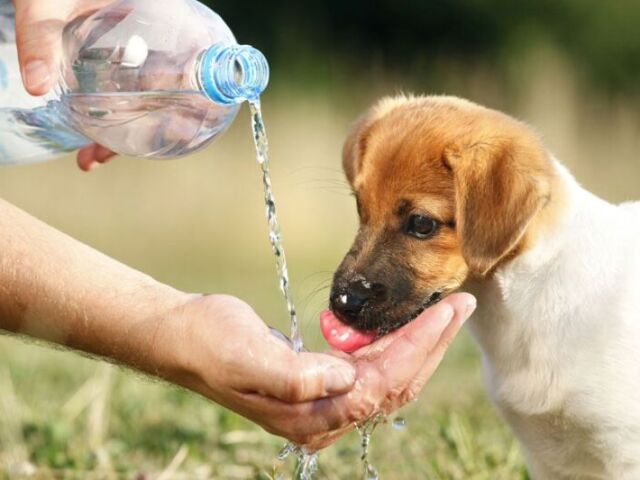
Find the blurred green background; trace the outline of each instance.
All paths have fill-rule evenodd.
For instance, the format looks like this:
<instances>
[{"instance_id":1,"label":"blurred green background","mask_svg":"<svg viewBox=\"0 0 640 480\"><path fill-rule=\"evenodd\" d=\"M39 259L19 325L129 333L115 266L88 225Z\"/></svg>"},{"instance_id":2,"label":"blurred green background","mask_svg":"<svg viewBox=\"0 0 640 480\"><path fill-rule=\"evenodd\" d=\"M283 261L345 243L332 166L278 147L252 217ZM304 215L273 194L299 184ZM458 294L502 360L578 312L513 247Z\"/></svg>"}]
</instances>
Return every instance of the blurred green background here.
<instances>
[{"instance_id":1,"label":"blurred green background","mask_svg":"<svg viewBox=\"0 0 640 480\"><path fill-rule=\"evenodd\" d=\"M273 182L291 271L291 280L307 343L314 349L325 348L318 329L318 314L325 304L332 272L349 245L356 228L355 208L340 169L340 145L350 122L380 96L401 92L456 94L502 110L530 123L541 133L550 149L571 169L585 187L613 202L640 198L639 130L640 3L636 1L562 0L440 0L266 2L225 0L209 3L226 19L240 40L266 51L274 76L262 104L271 145ZM265 222L260 178L251 141L248 112L245 108L225 136L193 157L164 162L119 159L86 175L77 170L71 157L39 166L4 168L0 173L0 196L65 232L165 282L187 291L231 293L247 300L268 323L287 330L285 308L277 286ZM282 443L248 422L192 394L80 356L13 338L0 338L0 479L35 471L35 478L220 478L224 479L289 478L294 466L273 461ZM371 457L384 479L523 479L527 477L517 446L487 400L481 384L479 358L467 333L460 336L420 399L402 412L409 425L402 432L383 425L374 437ZM354 433L322 454L320 478L340 479L360 476L358 437Z\"/></svg>"}]
</instances>

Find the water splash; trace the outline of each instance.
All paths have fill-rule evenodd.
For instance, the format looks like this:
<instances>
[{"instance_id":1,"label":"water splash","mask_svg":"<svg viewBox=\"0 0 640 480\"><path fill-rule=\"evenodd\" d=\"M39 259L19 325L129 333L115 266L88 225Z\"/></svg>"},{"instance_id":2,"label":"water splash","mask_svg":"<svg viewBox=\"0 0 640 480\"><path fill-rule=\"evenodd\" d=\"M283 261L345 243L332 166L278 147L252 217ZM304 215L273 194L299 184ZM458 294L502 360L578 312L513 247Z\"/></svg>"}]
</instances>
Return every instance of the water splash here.
<instances>
[{"instance_id":1,"label":"water splash","mask_svg":"<svg viewBox=\"0 0 640 480\"><path fill-rule=\"evenodd\" d=\"M362 424L356 425L356 429L360 435L362 452L361 456L361 460L363 467L363 480L379 480L379 475L376 469L369 461L369 450L371 439L371 437L377 426L383 423L387 423L387 416L381 412L375 414Z\"/></svg>"},{"instance_id":2,"label":"water splash","mask_svg":"<svg viewBox=\"0 0 640 480\"><path fill-rule=\"evenodd\" d=\"M269 167L268 148L268 140L262 116L260 101L256 100L249 103L252 119L252 129L257 156L257 160L261 167L263 180L266 213L269 229L269 240L275 253L280 289L284 296L291 323L291 339L294 351L298 353L304 349L303 340L299 329L296 311L289 287L289 275L276 209L276 204L272 189Z\"/></svg>"},{"instance_id":3,"label":"water splash","mask_svg":"<svg viewBox=\"0 0 640 480\"><path fill-rule=\"evenodd\" d=\"M393 419L392 423L392 427L397 430L404 430L406 427L406 420L402 417L397 416Z\"/></svg>"},{"instance_id":4,"label":"water splash","mask_svg":"<svg viewBox=\"0 0 640 480\"><path fill-rule=\"evenodd\" d=\"M308 453L304 447L301 447L292 443L287 443L279 453L277 458L282 461L292 454L297 458L297 466L294 473L294 477L298 480L312 480L314 479L318 469L318 453Z\"/></svg>"}]
</instances>

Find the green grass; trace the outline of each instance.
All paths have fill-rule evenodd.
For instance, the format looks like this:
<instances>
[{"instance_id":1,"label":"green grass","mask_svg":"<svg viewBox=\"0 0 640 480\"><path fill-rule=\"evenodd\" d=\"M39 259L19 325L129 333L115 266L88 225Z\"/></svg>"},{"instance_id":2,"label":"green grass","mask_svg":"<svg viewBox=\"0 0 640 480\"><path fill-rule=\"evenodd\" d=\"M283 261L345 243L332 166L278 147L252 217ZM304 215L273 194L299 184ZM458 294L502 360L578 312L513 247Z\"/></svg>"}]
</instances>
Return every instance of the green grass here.
<instances>
[{"instance_id":1,"label":"green grass","mask_svg":"<svg viewBox=\"0 0 640 480\"><path fill-rule=\"evenodd\" d=\"M282 464L274 460L284 441L266 433L240 417L193 394L81 356L30 344L16 338L0 339L1 360L0 377L0 472L16 471L21 462L29 462L38 468L38 478L135 478L140 475L158 476L180 453L179 464L169 478L210 478L267 479L279 472L288 479L294 468L292 461ZM497 419L479 383L478 363L467 336L462 336L455 345L447 360L417 402L402 410L401 415L407 419L407 428L399 432L387 424L380 426L373 436L371 459L384 479L428 478L437 479L525 479L522 462L511 436ZM319 478L356 478L360 471L358 437L353 433L321 454Z\"/></svg>"},{"instance_id":2,"label":"green grass","mask_svg":"<svg viewBox=\"0 0 640 480\"><path fill-rule=\"evenodd\" d=\"M45 221L128 264L186 291L231 293L248 301L267 322L286 331L285 309L276 284L272 254L267 241L259 171L253 159L247 114L245 110L230 131L211 148L189 159L170 162L119 160L88 175L77 172L70 158L46 165L2 170L0 177L0 195ZM284 465L274 461L284 441L266 434L249 422L189 392L96 361L15 338L0 337L0 479L14 477L19 469L34 466L37 478L104 479L190 478L249 479L289 478L294 467L291 460ZM290 97L286 91L266 96L264 110L271 143L273 179L292 279L306 341L314 349L323 348L317 323L331 273L350 244L356 226L355 209L340 172L340 147L349 122L378 96L372 92L394 92L388 85L376 84L353 93ZM371 458L383 479L514 480L527 478L524 466L513 438L488 401L481 384L479 358L466 332L457 339L445 360L418 400L401 411L409 424L403 432L382 425L373 436ZM521 91L511 89L508 101L486 70L474 75L452 74L451 81L424 88L462 94L520 116L538 127L548 144L588 188L614 201L638 197L638 117L618 100L608 104L575 86L565 65L554 58L538 58L518 66L516 79ZM352 433L321 454L319 479L356 479L360 473L358 436Z\"/></svg>"}]
</instances>

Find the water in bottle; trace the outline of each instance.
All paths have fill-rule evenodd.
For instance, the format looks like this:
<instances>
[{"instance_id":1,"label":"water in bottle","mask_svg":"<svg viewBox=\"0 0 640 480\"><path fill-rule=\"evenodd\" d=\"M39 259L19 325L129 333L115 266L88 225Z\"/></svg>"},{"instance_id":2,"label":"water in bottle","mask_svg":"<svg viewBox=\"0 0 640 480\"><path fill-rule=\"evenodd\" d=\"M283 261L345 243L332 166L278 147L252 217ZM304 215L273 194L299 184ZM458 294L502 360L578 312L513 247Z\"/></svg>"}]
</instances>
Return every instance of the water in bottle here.
<instances>
[{"instance_id":1,"label":"water in bottle","mask_svg":"<svg viewBox=\"0 0 640 480\"><path fill-rule=\"evenodd\" d=\"M19 75L13 29L13 10L7 0L0 0L0 146L0 164L42 161L94 142L101 144L117 153L141 157L166 158L188 154L205 146L232 123L243 101L257 99L267 85L269 72L265 57L253 47L238 45L230 29L218 15L195 0L119 0L97 11L88 11L65 26L63 34L64 55L57 71L58 83L45 98L31 97L23 90Z\"/></svg>"}]
</instances>

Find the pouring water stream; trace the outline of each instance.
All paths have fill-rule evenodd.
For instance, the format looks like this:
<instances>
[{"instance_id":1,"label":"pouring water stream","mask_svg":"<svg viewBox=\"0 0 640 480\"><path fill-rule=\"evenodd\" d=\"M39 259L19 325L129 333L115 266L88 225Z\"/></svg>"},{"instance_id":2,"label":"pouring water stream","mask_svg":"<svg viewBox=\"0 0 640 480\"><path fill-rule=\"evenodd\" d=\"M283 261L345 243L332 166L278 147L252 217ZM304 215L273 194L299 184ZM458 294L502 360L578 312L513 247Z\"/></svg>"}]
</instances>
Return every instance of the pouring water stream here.
<instances>
[{"instance_id":1,"label":"pouring water stream","mask_svg":"<svg viewBox=\"0 0 640 480\"><path fill-rule=\"evenodd\" d=\"M256 150L257 160L261 168L262 173L266 213L269 229L269 239L275 256L280 289L285 299L291 325L291 340L293 349L297 354L305 349L299 326L295 307L289 286L289 274L276 209L276 204L272 189L269 166L268 149L268 140L262 116L260 100L256 99L249 102L253 135ZM379 424L387 422L387 417L382 413L377 413L369 419L356 427L361 438L363 473L363 480L378 480L379 474L368 459L371 435ZM303 447L288 442L278 455L278 460L283 460L293 453L297 457L298 463L295 474L296 478L300 480L313 480L318 468L318 453L309 454ZM406 423L404 419L397 417L391 424L397 429L403 429Z\"/></svg>"},{"instance_id":2,"label":"pouring water stream","mask_svg":"<svg viewBox=\"0 0 640 480\"><path fill-rule=\"evenodd\" d=\"M269 238L275 256L280 289L285 299L291 323L291 340L293 350L297 353L303 351L304 346L298 323L295 307L289 287L289 274L276 209L275 199L273 194L270 176L268 152L268 140L262 116L260 100L249 101L252 120L252 128L257 157L262 173L267 220L269 228ZM301 480L312 480L317 470L318 455L316 453L310 454L302 447L289 443L284 448L277 457L284 460L289 454L295 454L298 460L297 477Z\"/></svg>"}]
</instances>

